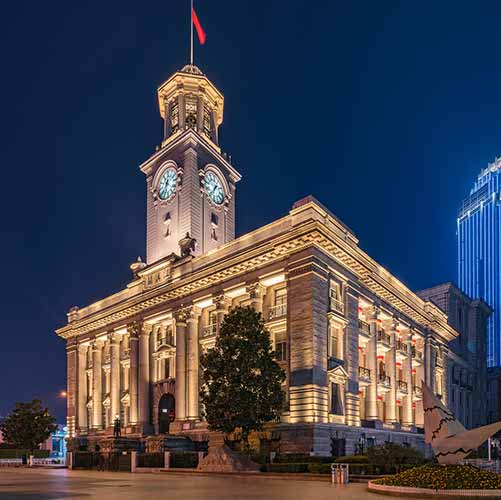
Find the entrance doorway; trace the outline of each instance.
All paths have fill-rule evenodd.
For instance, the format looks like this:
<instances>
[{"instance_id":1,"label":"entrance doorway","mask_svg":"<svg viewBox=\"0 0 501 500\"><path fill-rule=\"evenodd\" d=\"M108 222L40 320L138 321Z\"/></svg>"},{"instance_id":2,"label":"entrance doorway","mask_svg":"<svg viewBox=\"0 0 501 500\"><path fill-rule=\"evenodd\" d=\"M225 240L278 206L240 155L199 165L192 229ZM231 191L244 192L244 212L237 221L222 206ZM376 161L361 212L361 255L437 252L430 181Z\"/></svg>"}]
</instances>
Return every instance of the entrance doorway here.
<instances>
[{"instance_id":1,"label":"entrance doorway","mask_svg":"<svg viewBox=\"0 0 501 500\"><path fill-rule=\"evenodd\" d=\"M170 423L175 420L175 397L171 394L164 394L161 398L159 402L158 411L158 426L160 434L169 434Z\"/></svg>"}]
</instances>

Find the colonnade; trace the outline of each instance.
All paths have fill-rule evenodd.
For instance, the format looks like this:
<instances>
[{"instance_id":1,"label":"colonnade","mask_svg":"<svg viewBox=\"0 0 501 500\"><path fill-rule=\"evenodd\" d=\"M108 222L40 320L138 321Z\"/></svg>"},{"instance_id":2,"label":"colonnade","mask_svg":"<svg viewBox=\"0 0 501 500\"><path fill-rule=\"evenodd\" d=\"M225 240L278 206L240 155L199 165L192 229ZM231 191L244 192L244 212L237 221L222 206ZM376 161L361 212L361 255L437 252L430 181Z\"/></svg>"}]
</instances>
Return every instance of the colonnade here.
<instances>
[{"instance_id":1,"label":"colonnade","mask_svg":"<svg viewBox=\"0 0 501 500\"><path fill-rule=\"evenodd\" d=\"M154 321L147 322L133 322L126 327L102 335L91 341L85 341L78 344L77 370L77 427L81 434L90 431L98 431L112 427L115 417L126 414L122 420L122 425L132 427L131 433L144 433L149 431L153 422L151 394L151 384L156 381L154 364L158 355L159 345L154 332ZM195 421L200 419L199 398L199 362L203 327L200 320L202 309L194 303L173 310L170 321L176 343L172 347L172 355L175 360L175 382L176 422ZM223 294L216 294L210 302L215 314L216 322L214 334L218 333L220 325L231 304L231 299ZM262 312L263 287L257 283L249 285L246 290L249 305ZM103 415L108 415L107 421L103 420ZM205 342L214 340L205 338Z\"/></svg>"}]
</instances>

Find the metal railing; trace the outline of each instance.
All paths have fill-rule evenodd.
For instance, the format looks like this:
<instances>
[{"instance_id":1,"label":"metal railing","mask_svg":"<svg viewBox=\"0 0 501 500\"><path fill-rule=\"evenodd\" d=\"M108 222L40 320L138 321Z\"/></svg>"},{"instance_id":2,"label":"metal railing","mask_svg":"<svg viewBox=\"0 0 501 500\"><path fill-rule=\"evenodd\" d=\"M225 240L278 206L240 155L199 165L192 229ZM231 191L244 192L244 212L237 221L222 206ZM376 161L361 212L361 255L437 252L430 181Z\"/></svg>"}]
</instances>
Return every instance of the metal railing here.
<instances>
[{"instance_id":1,"label":"metal railing","mask_svg":"<svg viewBox=\"0 0 501 500\"><path fill-rule=\"evenodd\" d=\"M359 366L358 373L359 371L359 378L362 379L369 380L370 382L371 374L371 370L367 368Z\"/></svg>"},{"instance_id":2,"label":"metal railing","mask_svg":"<svg viewBox=\"0 0 501 500\"><path fill-rule=\"evenodd\" d=\"M422 397L422 388L418 386L413 386L413 391L415 396L420 397Z\"/></svg>"},{"instance_id":3,"label":"metal railing","mask_svg":"<svg viewBox=\"0 0 501 500\"><path fill-rule=\"evenodd\" d=\"M398 380L398 390L399 390L403 392L408 392L408 386L407 382L406 382L402 380Z\"/></svg>"},{"instance_id":4,"label":"metal railing","mask_svg":"<svg viewBox=\"0 0 501 500\"><path fill-rule=\"evenodd\" d=\"M339 313L344 314L344 304L343 302L332 297L330 299L330 308L331 310Z\"/></svg>"},{"instance_id":5,"label":"metal railing","mask_svg":"<svg viewBox=\"0 0 501 500\"><path fill-rule=\"evenodd\" d=\"M421 351L417 350L415 346L412 346L411 353L413 358L419 361L422 361L423 359L423 354Z\"/></svg>"},{"instance_id":6,"label":"metal railing","mask_svg":"<svg viewBox=\"0 0 501 500\"><path fill-rule=\"evenodd\" d=\"M269 312L269 318L270 320L282 317L286 315L287 313L287 305L288 304L285 303L276 305L270 307Z\"/></svg>"},{"instance_id":7,"label":"metal railing","mask_svg":"<svg viewBox=\"0 0 501 500\"><path fill-rule=\"evenodd\" d=\"M203 328L202 333L202 338L206 338L214 336L217 334L217 323L211 323Z\"/></svg>"},{"instance_id":8,"label":"metal railing","mask_svg":"<svg viewBox=\"0 0 501 500\"><path fill-rule=\"evenodd\" d=\"M395 346L397 351L398 351L406 355L408 355L408 345L400 340L397 340Z\"/></svg>"},{"instance_id":9,"label":"metal railing","mask_svg":"<svg viewBox=\"0 0 501 500\"><path fill-rule=\"evenodd\" d=\"M368 335L370 334L370 327L368 323L364 321L359 319L358 322L358 327L360 331Z\"/></svg>"},{"instance_id":10,"label":"metal railing","mask_svg":"<svg viewBox=\"0 0 501 500\"><path fill-rule=\"evenodd\" d=\"M386 386L391 386L391 377L387 375L383 374L379 374L378 379L379 383Z\"/></svg>"},{"instance_id":11,"label":"metal railing","mask_svg":"<svg viewBox=\"0 0 501 500\"><path fill-rule=\"evenodd\" d=\"M377 341L389 346L391 345L391 339L390 335L386 334L384 329L381 329L377 331Z\"/></svg>"}]
</instances>

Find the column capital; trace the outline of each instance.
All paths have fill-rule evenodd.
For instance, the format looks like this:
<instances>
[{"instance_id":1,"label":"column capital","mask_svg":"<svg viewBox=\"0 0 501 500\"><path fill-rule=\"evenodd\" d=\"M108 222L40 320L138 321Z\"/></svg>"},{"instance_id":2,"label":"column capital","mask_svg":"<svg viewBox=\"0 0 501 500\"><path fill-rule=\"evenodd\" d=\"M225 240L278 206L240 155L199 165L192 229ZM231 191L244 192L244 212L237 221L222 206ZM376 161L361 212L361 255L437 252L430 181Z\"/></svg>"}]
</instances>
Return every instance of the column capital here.
<instances>
[{"instance_id":1,"label":"column capital","mask_svg":"<svg viewBox=\"0 0 501 500\"><path fill-rule=\"evenodd\" d=\"M139 336L144 336L149 337L149 336L153 330L153 325L147 323L143 323L139 333Z\"/></svg>"},{"instance_id":2,"label":"column capital","mask_svg":"<svg viewBox=\"0 0 501 500\"><path fill-rule=\"evenodd\" d=\"M231 298L226 296L225 296L224 292L219 292L221 293L216 293L213 297L213 302L216 308L216 312L226 312L231 304Z\"/></svg>"},{"instance_id":3,"label":"column capital","mask_svg":"<svg viewBox=\"0 0 501 500\"><path fill-rule=\"evenodd\" d=\"M129 334L131 340L133 339L137 339L139 336L142 330L142 322L140 321L133 321L133 322L127 325L127 331Z\"/></svg>"},{"instance_id":4,"label":"column capital","mask_svg":"<svg viewBox=\"0 0 501 500\"><path fill-rule=\"evenodd\" d=\"M366 315L368 320L371 321L376 321L380 312L380 309L378 305L374 304L372 304L366 308Z\"/></svg>"},{"instance_id":5,"label":"column capital","mask_svg":"<svg viewBox=\"0 0 501 500\"><path fill-rule=\"evenodd\" d=\"M251 300L254 299L260 299L265 290L265 288L259 281L255 281L246 285L246 291L249 295Z\"/></svg>"},{"instance_id":6,"label":"column capital","mask_svg":"<svg viewBox=\"0 0 501 500\"><path fill-rule=\"evenodd\" d=\"M83 342L78 344L78 351L82 353L86 353L89 348L89 344L87 342Z\"/></svg>"},{"instance_id":7,"label":"column capital","mask_svg":"<svg viewBox=\"0 0 501 500\"><path fill-rule=\"evenodd\" d=\"M121 335L118 333L114 331L111 331L108 335L109 341L110 339L110 344L113 345L119 344L121 339Z\"/></svg>"},{"instance_id":8,"label":"column capital","mask_svg":"<svg viewBox=\"0 0 501 500\"><path fill-rule=\"evenodd\" d=\"M185 324L189 321L196 321L201 312L200 308L193 305L189 305L185 306L182 306L173 312L173 316L176 321L176 324Z\"/></svg>"},{"instance_id":9,"label":"column capital","mask_svg":"<svg viewBox=\"0 0 501 500\"><path fill-rule=\"evenodd\" d=\"M93 351L99 351L103 348L104 342L102 339L94 339L94 341L92 343L92 347Z\"/></svg>"}]
</instances>

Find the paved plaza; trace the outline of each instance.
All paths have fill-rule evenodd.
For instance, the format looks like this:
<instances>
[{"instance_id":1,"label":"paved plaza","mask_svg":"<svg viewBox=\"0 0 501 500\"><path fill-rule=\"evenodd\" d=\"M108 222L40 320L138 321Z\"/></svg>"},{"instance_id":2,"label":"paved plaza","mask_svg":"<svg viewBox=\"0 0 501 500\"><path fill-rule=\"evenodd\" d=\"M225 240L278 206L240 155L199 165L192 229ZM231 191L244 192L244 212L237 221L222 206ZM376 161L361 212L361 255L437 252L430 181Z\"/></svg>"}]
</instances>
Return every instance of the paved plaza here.
<instances>
[{"instance_id":1,"label":"paved plaza","mask_svg":"<svg viewBox=\"0 0 501 500\"><path fill-rule=\"evenodd\" d=\"M377 499L382 497L366 492L366 484L352 484L344 486L336 486L326 482L276 479L272 478L188 475L181 473L136 474L83 471L24 469L0 469L0 499L21 500L94 499L114 500L118 499L153 500L159 498L174 498L178 500L195 500L206 499L229 500L281 499L294 500L322 500L326 499L349 500Z\"/></svg>"}]
</instances>

